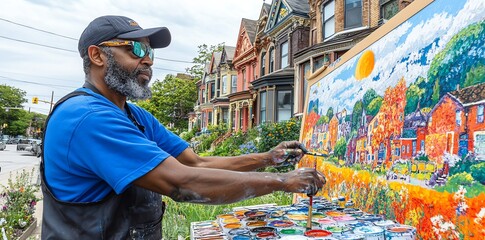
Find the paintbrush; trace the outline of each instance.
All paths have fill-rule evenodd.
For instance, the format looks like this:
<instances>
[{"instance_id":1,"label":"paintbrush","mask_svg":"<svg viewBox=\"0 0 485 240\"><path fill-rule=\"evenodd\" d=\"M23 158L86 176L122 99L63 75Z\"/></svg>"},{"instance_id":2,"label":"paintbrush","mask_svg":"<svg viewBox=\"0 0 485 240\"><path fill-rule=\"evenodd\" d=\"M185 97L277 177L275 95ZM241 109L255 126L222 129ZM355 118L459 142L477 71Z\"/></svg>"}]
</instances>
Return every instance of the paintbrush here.
<instances>
[{"instance_id":1,"label":"paintbrush","mask_svg":"<svg viewBox=\"0 0 485 240\"><path fill-rule=\"evenodd\" d=\"M312 228L312 220L313 202L313 195L308 195L309 197L309 201L308 216L306 230L311 230ZM315 156L314 158L314 168L316 171L317 167L317 160Z\"/></svg>"},{"instance_id":2,"label":"paintbrush","mask_svg":"<svg viewBox=\"0 0 485 240\"><path fill-rule=\"evenodd\" d=\"M303 144L300 144L300 149L302 150L303 154L310 155L318 157L330 157L328 156L330 155L321 153L313 152L309 152Z\"/></svg>"}]
</instances>

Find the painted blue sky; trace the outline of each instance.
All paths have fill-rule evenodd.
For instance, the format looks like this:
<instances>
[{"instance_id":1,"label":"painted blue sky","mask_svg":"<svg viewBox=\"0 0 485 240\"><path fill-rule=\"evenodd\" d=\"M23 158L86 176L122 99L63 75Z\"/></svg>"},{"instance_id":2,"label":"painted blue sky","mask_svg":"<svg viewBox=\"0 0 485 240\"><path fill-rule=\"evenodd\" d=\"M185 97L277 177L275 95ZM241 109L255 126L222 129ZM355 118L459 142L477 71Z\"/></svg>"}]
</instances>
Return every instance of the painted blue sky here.
<instances>
[{"instance_id":1,"label":"painted blue sky","mask_svg":"<svg viewBox=\"0 0 485 240\"><path fill-rule=\"evenodd\" d=\"M375 55L375 65L373 71L368 77L358 81L354 78L355 66L362 53L360 53L318 81L310 87L309 101L319 100L319 112L326 112L329 107L339 111L343 109L351 110L357 100L361 99L368 89L373 89L382 97L386 88L395 85L403 76L408 86L420 76L426 78L429 66L434 56L442 50L454 35L467 26L485 19L485 0L458 0L454 1L444 0L436 0L407 21L403 23L366 49L372 50ZM485 57L485 53L479 53L481 57Z\"/></svg>"}]
</instances>

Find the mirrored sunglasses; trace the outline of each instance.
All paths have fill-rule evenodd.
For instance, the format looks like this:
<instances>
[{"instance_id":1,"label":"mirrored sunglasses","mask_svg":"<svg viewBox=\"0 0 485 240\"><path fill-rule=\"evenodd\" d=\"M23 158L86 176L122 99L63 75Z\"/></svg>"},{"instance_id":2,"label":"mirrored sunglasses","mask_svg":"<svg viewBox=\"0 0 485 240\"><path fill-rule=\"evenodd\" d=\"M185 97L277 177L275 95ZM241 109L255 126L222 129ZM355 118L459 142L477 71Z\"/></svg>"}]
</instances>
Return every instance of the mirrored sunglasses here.
<instances>
[{"instance_id":1,"label":"mirrored sunglasses","mask_svg":"<svg viewBox=\"0 0 485 240\"><path fill-rule=\"evenodd\" d=\"M114 47L125 46L131 46L131 50L134 55L140 58L143 58L148 55L151 60L153 61L154 57L154 50L148 45L141 42L135 41L106 41L99 44L97 45L100 46Z\"/></svg>"}]
</instances>

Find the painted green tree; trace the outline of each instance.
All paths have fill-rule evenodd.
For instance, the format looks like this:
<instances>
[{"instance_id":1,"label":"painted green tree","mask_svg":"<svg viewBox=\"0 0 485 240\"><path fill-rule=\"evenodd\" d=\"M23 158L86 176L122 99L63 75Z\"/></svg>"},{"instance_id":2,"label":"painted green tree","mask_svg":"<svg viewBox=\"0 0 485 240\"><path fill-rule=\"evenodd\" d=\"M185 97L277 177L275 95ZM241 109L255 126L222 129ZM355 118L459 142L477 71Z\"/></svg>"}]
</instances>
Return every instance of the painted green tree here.
<instances>
[{"instance_id":1,"label":"painted green tree","mask_svg":"<svg viewBox=\"0 0 485 240\"><path fill-rule=\"evenodd\" d=\"M467 87L485 82L485 65L480 65L475 67L474 67L467 73L466 78L464 83L464 87Z\"/></svg>"},{"instance_id":2,"label":"painted green tree","mask_svg":"<svg viewBox=\"0 0 485 240\"><path fill-rule=\"evenodd\" d=\"M437 95L442 96L446 93L457 89L457 86L463 87L473 85L478 79L468 74L473 71L472 75L481 73L481 66L485 66L485 20L470 25L463 29L454 36L451 39L446 45L444 49L435 56L431 62L427 77L428 81L420 83L419 86L422 89L433 89L433 91L426 91L420 101L421 106L426 107L434 107L429 103L435 103L434 99ZM439 93L437 93L433 87L436 86L436 82L439 82ZM467 84L467 76L470 76Z\"/></svg>"},{"instance_id":3,"label":"painted green tree","mask_svg":"<svg viewBox=\"0 0 485 240\"><path fill-rule=\"evenodd\" d=\"M406 98L405 115L409 114L417 110L418 104L421 97L424 94L425 90L420 88L417 84L411 84L407 90L406 93ZM421 82L425 78L419 77L417 82Z\"/></svg>"}]
</instances>

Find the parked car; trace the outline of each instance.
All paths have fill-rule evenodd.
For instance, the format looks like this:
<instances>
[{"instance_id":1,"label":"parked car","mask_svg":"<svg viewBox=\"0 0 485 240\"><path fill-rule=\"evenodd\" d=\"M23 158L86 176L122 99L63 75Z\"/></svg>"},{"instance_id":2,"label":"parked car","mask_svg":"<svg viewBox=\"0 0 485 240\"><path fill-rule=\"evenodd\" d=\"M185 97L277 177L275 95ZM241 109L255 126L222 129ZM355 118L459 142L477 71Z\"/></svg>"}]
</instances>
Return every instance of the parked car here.
<instances>
[{"instance_id":1,"label":"parked car","mask_svg":"<svg viewBox=\"0 0 485 240\"><path fill-rule=\"evenodd\" d=\"M42 140L34 139L22 139L21 141L20 139L17 145L17 151L30 151L32 148L34 142L39 141L39 142Z\"/></svg>"},{"instance_id":2,"label":"parked car","mask_svg":"<svg viewBox=\"0 0 485 240\"><path fill-rule=\"evenodd\" d=\"M0 151L3 151L6 147L6 142L2 141L1 139L0 142Z\"/></svg>"}]
</instances>

